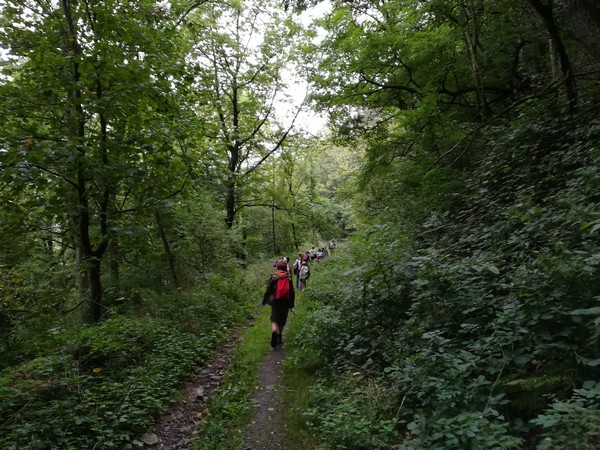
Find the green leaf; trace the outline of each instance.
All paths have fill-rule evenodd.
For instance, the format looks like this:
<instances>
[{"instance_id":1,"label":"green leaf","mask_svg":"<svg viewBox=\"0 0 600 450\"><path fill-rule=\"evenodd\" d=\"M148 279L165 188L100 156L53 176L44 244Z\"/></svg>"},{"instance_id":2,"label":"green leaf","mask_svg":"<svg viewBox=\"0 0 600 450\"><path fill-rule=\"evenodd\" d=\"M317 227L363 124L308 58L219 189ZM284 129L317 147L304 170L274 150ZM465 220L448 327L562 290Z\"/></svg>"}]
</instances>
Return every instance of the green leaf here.
<instances>
[{"instance_id":1,"label":"green leaf","mask_svg":"<svg viewBox=\"0 0 600 450\"><path fill-rule=\"evenodd\" d=\"M521 354L523 355L519 355L514 359L516 364L522 366L526 364L530 361L531 361L531 357L529 355L525 355Z\"/></svg>"},{"instance_id":2,"label":"green leaf","mask_svg":"<svg viewBox=\"0 0 600 450\"><path fill-rule=\"evenodd\" d=\"M501 274L500 273L500 271L496 266L492 265L488 265L486 266L489 271L497 275Z\"/></svg>"},{"instance_id":3,"label":"green leaf","mask_svg":"<svg viewBox=\"0 0 600 450\"><path fill-rule=\"evenodd\" d=\"M595 307L575 310L570 313L572 315L596 315L594 316L600 315L600 306Z\"/></svg>"}]
</instances>

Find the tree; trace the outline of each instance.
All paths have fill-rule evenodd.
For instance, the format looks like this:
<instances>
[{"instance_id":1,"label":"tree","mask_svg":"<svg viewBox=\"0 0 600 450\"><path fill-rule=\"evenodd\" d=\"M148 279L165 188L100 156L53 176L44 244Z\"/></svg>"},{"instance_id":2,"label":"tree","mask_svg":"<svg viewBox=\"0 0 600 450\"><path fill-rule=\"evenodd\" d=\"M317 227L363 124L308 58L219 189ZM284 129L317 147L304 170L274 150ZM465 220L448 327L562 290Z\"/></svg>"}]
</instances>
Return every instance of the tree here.
<instances>
[{"instance_id":1,"label":"tree","mask_svg":"<svg viewBox=\"0 0 600 450\"><path fill-rule=\"evenodd\" d=\"M540 11L547 13L544 20L530 2L510 2L503 0L462 0L425 2L406 1L338 2L330 16L322 20L322 26L329 31L321 51L320 66L314 78L315 98L321 108L327 109L338 131L350 139L360 136L371 136L369 153L371 162L385 164L392 159L421 154L433 155L437 163L467 167L483 147L482 130L499 118L511 117L517 106L531 98L551 95L573 108L576 99L575 74L588 68L579 57L579 49L568 35L559 32L561 25L549 3L542 4ZM553 48L563 50L551 54L546 50L551 35ZM578 60L578 66L571 67L572 60ZM558 71L547 70L556 66Z\"/></svg>"},{"instance_id":2,"label":"tree","mask_svg":"<svg viewBox=\"0 0 600 450\"><path fill-rule=\"evenodd\" d=\"M280 148L292 129L294 118L284 127L275 120L275 104L282 99L284 84L281 72L291 59L293 40L298 37L299 30L290 19L285 19L264 0L260 0L247 5L240 3L221 5L212 4L198 10L190 16L187 26L188 32L195 41L191 55L196 64L196 91L198 102L198 112L205 122L206 136L203 145L209 148L212 158L210 164L221 169L220 180L226 213L225 222L227 229L233 227L238 209L248 206L243 200L249 176Z\"/></svg>"},{"instance_id":3,"label":"tree","mask_svg":"<svg viewBox=\"0 0 600 450\"><path fill-rule=\"evenodd\" d=\"M355 176L360 166L362 153L358 150L336 146L326 140L295 136L286 143L282 152L257 174L261 181L261 193L264 200L262 217L256 213L251 217L254 224L253 233L263 233L265 241L262 249L274 249L276 254L292 247L299 251L307 242L312 245L324 239L328 240L333 236L342 236L352 226L348 195L356 184ZM270 225L267 221L267 207L270 214ZM267 245L266 238L272 239L272 245Z\"/></svg>"},{"instance_id":4,"label":"tree","mask_svg":"<svg viewBox=\"0 0 600 450\"><path fill-rule=\"evenodd\" d=\"M52 194L54 210L44 220L59 230L65 230L72 237L82 273L89 284L89 317L94 322L100 320L104 312L101 276L101 264L121 216L135 204L139 206L151 197L159 198L176 188L164 185L151 187L146 180L151 172L160 174L153 182L170 177L160 165L167 161L172 150L169 135L159 131L167 120L165 113L174 111L173 90L170 78L178 69L178 41L175 37L174 21L168 19L168 11L149 0L132 4L117 2L86 2L63 0L59 3L6 2L3 11L3 40L10 46L9 61L4 66L2 88L4 121L1 132L3 140L2 169L3 195L19 203L31 201L31 195L39 197L40 188Z\"/></svg>"},{"instance_id":5,"label":"tree","mask_svg":"<svg viewBox=\"0 0 600 450\"><path fill-rule=\"evenodd\" d=\"M600 62L600 5L593 0L563 0L562 2L566 10L567 19L574 33L593 57Z\"/></svg>"},{"instance_id":6,"label":"tree","mask_svg":"<svg viewBox=\"0 0 600 450\"><path fill-rule=\"evenodd\" d=\"M551 40L551 50L558 55L561 77L564 81L567 100L570 108L576 107L577 97L575 78L569 56L565 47L554 12L554 0L548 0L545 2L541 0L529 0L531 4L541 17L545 25Z\"/></svg>"}]
</instances>

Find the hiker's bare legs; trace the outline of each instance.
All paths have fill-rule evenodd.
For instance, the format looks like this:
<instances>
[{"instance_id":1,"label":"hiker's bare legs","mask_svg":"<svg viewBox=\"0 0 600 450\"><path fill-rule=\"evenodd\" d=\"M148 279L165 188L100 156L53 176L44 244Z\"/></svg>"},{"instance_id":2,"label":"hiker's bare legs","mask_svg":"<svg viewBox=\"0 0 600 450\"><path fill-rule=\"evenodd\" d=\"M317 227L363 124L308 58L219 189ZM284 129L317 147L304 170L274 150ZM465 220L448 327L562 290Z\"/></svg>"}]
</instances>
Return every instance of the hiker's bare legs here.
<instances>
[{"instance_id":1,"label":"hiker's bare legs","mask_svg":"<svg viewBox=\"0 0 600 450\"><path fill-rule=\"evenodd\" d=\"M272 330L271 345L274 349L277 345L282 345L282 337L283 327L280 327L276 322L272 322L271 324Z\"/></svg>"}]
</instances>

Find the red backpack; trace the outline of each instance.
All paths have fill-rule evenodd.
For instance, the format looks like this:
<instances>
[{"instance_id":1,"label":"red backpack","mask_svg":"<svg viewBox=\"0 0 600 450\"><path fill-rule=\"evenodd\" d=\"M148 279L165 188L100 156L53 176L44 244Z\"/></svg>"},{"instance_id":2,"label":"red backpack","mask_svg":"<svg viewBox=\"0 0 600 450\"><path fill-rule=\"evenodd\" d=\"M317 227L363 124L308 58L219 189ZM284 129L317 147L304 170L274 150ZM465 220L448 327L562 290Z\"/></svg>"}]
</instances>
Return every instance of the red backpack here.
<instances>
[{"instance_id":1,"label":"red backpack","mask_svg":"<svg viewBox=\"0 0 600 450\"><path fill-rule=\"evenodd\" d=\"M290 295L290 280L286 277L282 278L279 278L276 289L275 298L276 300L283 299L289 299Z\"/></svg>"}]
</instances>

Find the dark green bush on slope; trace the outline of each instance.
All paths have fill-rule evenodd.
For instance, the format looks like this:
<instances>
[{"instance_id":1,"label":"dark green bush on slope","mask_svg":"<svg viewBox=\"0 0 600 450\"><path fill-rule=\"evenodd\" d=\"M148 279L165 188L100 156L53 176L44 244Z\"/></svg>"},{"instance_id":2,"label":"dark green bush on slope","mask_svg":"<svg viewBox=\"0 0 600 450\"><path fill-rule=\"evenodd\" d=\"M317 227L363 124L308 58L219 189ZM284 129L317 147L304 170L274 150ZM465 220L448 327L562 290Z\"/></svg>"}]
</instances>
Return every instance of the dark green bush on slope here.
<instances>
[{"instance_id":1,"label":"dark green bush on slope","mask_svg":"<svg viewBox=\"0 0 600 450\"><path fill-rule=\"evenodd\" d=\"M525 110L511 129L500 127L488 134L489 156L465 177L459 200L444 208L430 206L441 204L422 195L410 201L430 213L423 222L402 222L402 202L380 211L373 225L356 237L348 248L356 259L341 276L345 287L336 295L323 296L318 288L307 292L322 304L299 341L307 356L314 352L321 356L323 381L313 388L315 407L307 413L323 440L322 448L534 448L583 448L597 444L600 418L600 385L597 372L600 361L600 250L598 221L600 208L600 124L592 110L567 119L541 120L539 110ZM312 287L327 284L337 268L315 274ZM440 190L426 195L456 196L455 192ZM402 230L412 227L414 239L404 239ZM354 428L368 434L345 433Z\"/></svg>"}]
</instances>

